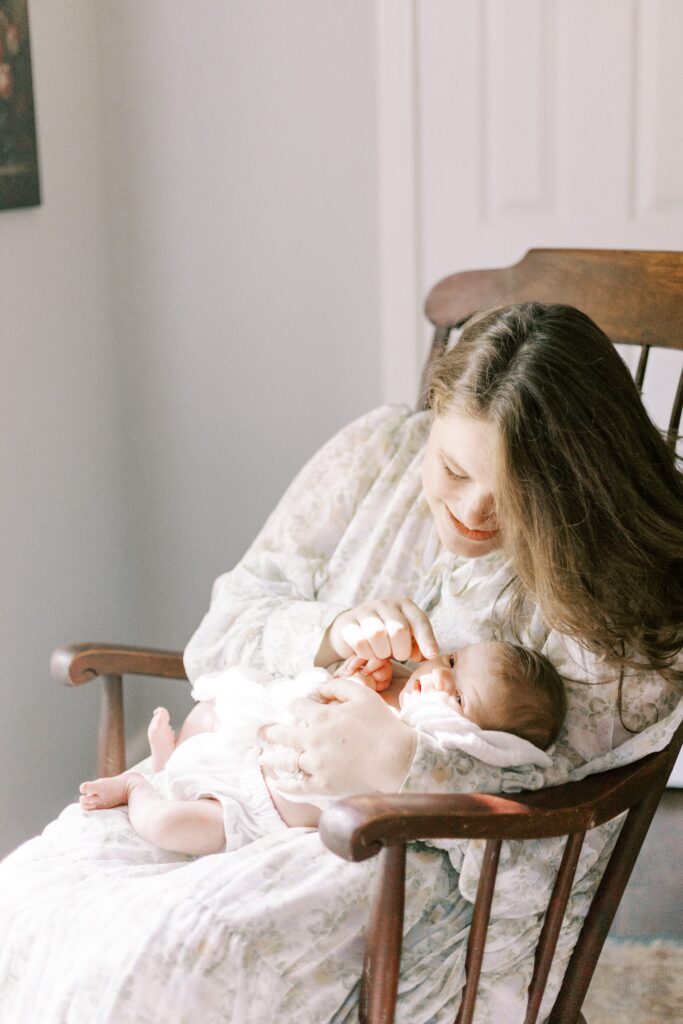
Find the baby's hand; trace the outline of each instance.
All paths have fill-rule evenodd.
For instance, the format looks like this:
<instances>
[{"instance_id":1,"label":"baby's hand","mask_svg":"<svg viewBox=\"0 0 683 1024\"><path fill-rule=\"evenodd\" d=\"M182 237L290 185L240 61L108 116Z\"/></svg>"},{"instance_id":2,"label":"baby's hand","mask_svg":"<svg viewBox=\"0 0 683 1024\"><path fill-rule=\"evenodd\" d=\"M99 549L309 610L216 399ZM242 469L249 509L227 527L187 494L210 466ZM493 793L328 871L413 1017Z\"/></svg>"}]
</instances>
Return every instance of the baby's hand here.
<instances>
[{"instance_id":1,"label":"baby's hand","mask_svg":"<svg viewBox=\"0 0 683 1024\"><path fill-rule=\"evenodd\" d=\"M334 673L334 678L349 677L354 676L366 686L376 692L382 692L390 686L392 680L393 668L390 659L382 659L374 657L370 659L365 659L357 655L351 655Z\"/></svg>"}]
</instances>

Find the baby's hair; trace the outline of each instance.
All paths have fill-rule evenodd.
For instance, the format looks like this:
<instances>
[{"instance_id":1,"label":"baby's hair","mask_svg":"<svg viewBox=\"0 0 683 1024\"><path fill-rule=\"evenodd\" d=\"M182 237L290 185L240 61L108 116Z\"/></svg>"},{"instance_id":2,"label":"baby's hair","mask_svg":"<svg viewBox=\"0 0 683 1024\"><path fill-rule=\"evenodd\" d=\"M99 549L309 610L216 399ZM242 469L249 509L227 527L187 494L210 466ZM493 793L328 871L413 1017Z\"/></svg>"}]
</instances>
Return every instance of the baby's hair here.
<instances>
[{"instance_id":1,"label":"baby's hair","mask_svg":"<svg viewBox=\"0 0 683 1024\"><path fill-rule=\"evenodd\" d=\"M506 722L505 730L527 740L542 749L546 749L557 738L567 710L566 696L562 678L547 657L532 649L504 641L499 647L501 668L505 685L504 709L510 715L512 722Z\"/></svg>"}]
</instances>

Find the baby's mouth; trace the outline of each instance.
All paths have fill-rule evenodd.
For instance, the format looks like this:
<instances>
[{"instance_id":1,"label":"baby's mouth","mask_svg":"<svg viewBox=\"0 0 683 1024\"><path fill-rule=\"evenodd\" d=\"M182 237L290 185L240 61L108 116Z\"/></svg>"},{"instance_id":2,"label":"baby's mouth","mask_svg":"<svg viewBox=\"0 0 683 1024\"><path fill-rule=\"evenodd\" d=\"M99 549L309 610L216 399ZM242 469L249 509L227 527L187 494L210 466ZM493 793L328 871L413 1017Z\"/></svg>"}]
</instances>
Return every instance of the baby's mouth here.
<instances>
[{"instance_id":1,"label":"baby's mouth","mask_svg":"<svg viewBox=\"0 0 683 1024\"><path fill-rule=\"evenodd\" d=\"M458 519L457 519L446 505L447 513L453 525L460 534L471 540L478 541L487 541L493 539L497 534L499 530L488 531L471 529L467 527Z\"/></svg>"}]
</instances>

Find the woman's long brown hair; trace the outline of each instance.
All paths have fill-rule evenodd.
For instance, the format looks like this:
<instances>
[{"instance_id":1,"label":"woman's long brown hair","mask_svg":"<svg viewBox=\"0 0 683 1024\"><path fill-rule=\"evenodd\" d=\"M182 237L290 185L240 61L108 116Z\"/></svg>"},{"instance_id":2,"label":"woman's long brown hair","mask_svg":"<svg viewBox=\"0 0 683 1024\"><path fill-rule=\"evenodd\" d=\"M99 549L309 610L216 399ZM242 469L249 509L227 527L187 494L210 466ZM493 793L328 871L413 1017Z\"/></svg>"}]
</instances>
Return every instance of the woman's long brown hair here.
<instances>
[{"instance_id":1,"label":"woman's long brown hair","mask_svg":"<svg viewBox=\"0 0 683 1024\"><path fill-rule=\"evenodd\" d=\"M629 372L609 339L589 317L570 306L529 302L488 311L469 322L456 345L435 361L429 383L429 405L437 416L454 409L493 420L500 431L497 508L505 550L511 555L517 574L512 605L513 622L519 622L527 593L536 601L548 625L570 635L620 669L647 665L680 682L682 674L672 667L683 642L683 481L673 454L646 413Z\"/></svg>"}]
</instances>

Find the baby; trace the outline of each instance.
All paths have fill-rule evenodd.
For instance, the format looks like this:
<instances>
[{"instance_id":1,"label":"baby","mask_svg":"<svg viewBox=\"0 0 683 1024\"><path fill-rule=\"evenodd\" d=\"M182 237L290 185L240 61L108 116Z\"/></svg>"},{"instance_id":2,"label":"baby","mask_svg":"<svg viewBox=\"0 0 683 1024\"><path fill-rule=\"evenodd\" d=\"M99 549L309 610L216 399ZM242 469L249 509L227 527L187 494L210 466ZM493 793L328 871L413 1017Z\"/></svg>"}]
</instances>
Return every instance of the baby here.
<instances>
[{"instance_id":1,"label":"baby","mask_svg":"<svg viewBox=\"0 0 683 1024\"><path fill-rule=\"evenodd\" d=\"M291 716L291 704L296 697L316 695L317 686L331 678L325 669L313 669L294 679L278 680L250 669L233 668L197 679L192 695L200 701L215 701L216 721L212 731L197 732L177 744L165 708L155 710L148 732L155 774L151 780L134 771L81 784L80 803L85 812L127 804L131 825L141 837L167 850L194 855L237 849L260 836L290 826L316 827L321 810L332 798L306 795L305 801L278 793L278 773L261 771L259 727ZM377 691L408 725L432 734L441 745L466 752L490 764L511 767L532 763L546 768L551 761L543 751L556 739L566 711L565 689L557 672L545 657L529 649L502 641L477 644L418 664L405 681L405 668L387 661L350 658L335 670L335 676L350 678Z\"/></svg>"}]
</instances>

